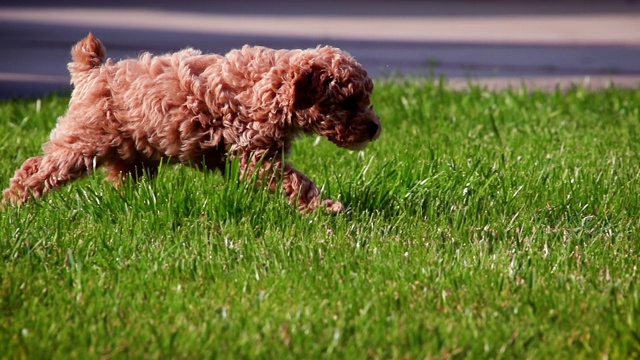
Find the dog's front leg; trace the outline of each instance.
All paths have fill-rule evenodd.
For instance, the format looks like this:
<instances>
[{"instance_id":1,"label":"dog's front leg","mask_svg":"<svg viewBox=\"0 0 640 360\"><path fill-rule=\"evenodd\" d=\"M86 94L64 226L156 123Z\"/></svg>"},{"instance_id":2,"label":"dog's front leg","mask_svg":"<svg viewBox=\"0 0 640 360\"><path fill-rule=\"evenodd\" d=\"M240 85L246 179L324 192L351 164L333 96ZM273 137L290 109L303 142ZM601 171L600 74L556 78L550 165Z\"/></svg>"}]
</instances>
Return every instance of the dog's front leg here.
<instances>
[{"instance_id":1,"label":"dog's front leg","mask_svg":"<svg viewBox=\"0 0 640 360\"><path fill-rule=\"evenodd\" d=\"M336 214L343 212L345 208L342 203L331 199L323 199L317 186L306 175L294 168L291 164L274 159L266 159L263 157L256 157L254 153L253 159L246 161L241 161L242 173L242 177L247 178L256 175L258 176L259 183L267 185L271 191L275 191L281 179L282 188L289 199L291 204L296 204L298 209L302 212L310 212L318 208L324 208L328 211ZM257 175L254 170L258 170Z\"/></svg>"},{"instance_id":2,"label":"dog's front leg","mask_svg":"<svg viewBox=\"0 0 640 360\"><path fill-rule=\"evenodd\" d=\"M292 204L297 201L298 207L302 212L309 212L319 207L324 208L333 213L340 213L344 211L344 207L340 202L330 199L322 199L318 187L304 174L296 169L290 164L286 163L284 169L282 183L283 189L289 198Z\"/></svg>"}]
</instances>

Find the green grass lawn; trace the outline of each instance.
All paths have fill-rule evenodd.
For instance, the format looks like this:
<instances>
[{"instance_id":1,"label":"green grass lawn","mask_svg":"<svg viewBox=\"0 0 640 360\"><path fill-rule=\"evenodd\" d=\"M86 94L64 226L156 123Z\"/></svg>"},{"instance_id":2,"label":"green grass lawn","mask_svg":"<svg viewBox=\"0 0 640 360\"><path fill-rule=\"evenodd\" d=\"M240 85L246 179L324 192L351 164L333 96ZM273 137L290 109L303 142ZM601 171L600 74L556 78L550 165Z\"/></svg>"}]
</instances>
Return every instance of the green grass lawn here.
<instances>
[{"instance_id":1,"label":"green grass lawn","mask_svg":"<svg viewBox=\"0 0 640 360\"><path fill-rule=\"evenodd\" d=\"M337 216L320 213L304 216L292 209L283 197L213 173L202 173L185 167L164 167L156 180L114 189L100 172L26 206L0 209L0 357L7 358L346 358L631 358L640 356L640 289L638 283L640 211L640 90L610 89L592 92L581 88L549 93L516 89L492 93L476 87L466 91L451 91L434 82L398 81L378 82L373 101L383 123L383 135L363 153L352 153L311 137L296 142L291 161L324 188L325 193L345 203L347 213ZM29 156L37 155L57 117L64 113L68 97L49 97L38 103L33 99L0 102L0 176L4 189L16 168Z\"/></svg>"}]
</instances>

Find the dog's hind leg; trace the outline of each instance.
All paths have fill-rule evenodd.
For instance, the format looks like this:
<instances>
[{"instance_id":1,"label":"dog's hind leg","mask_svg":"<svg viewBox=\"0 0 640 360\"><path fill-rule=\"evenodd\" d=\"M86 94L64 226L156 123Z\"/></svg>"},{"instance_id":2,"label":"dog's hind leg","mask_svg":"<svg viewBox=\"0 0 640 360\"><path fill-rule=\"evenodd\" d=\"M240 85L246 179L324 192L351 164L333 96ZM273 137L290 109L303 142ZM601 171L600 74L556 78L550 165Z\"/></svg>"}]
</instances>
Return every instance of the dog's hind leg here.
<instances>
[{"instance_id":1,"label":"dog's hind leg","mask_svg":"<svg viewBox=\"0 0 640 360\"><path fill-rule=\"evenodd\" d=\"M143 176L151 180L157 176L159 168L158 162L144 161L129 162L121 160L112 160L104 164L103 168L107 170L108 174L107 179L113 182L116 187L121 186L126 180L130 179L134 182L138 182Z\"/></svg>"},{"instance_id":2,"label":"dog's hind leg","mask_svg":"<svg viewBox=\"0 0 640 360\"><path fill-rule=\"evenodd\" d=\"M10 187L3 191L3 203L9 202L14 204L27 202L31 198L40 198L48 191L57 188L90 172L97 164L94 160L94 156L87 156L73 149L55 145L48 143L45 147L45 155L29 158L16 172L14 176L10 181Z\"/></svg>"}]
</instances>

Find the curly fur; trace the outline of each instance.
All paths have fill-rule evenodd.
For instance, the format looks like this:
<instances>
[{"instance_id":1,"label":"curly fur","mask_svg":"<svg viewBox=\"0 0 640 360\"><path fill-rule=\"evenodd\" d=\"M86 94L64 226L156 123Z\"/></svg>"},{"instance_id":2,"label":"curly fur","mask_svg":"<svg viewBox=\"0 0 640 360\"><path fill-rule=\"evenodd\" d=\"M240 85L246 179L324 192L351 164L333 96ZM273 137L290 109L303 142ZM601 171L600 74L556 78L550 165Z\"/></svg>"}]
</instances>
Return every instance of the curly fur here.
<instances>
[{"instance_id":1,"label":"curly fur","mask_svg":"<svg viewBox=\"0 0 640 360\"><path fill-rule=\"evenodd\" d=\"M229 157L238 158L244 176L256 174L262 183L274 190L281 175L284 193L304 212L322 207L334 212L343 211L343 204L329 199L322 200L317 185L283 159L297 134L316 133L344 148L361 149L380 135L380 122L370 103L373 84L366 71L346 52L328 46L305 50L275 50L263 47L244 46L225 55L205 54L193 49L157 56L146 53L135 59L105 62L105 49L98 39L90 34L71 49L72 60L68 65L74 90L66 114L60 118L47 143L43 145L44 154L26 160L3 193L4 202L23 203L101 167L107 169L109 179L118 184L130 176L135 180L141 174L155 176L160 162L175 162L201 169L223 169Z\"/></svg>"}]
</instances>

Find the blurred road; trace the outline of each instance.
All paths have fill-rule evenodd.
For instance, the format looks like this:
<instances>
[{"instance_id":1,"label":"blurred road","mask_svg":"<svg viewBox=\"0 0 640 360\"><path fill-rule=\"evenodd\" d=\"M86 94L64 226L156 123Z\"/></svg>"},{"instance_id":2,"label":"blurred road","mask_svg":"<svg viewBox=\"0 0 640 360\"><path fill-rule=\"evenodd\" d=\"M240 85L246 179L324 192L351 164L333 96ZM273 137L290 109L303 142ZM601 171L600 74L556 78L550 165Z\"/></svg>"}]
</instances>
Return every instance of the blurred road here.
<instances>
[{"instance_id":1,"label":"blurred road","mask_svg":"<svg viewBox=\"0 0 640 360\"><path fill-rule=\"evenodd\" d=\"M551 88L577 82L595 86L604 86L612 82L619 86L640 87L640 0L583 1L469 0L434 1L406 0L387 1L377 0L304 0L242 1L98 0L93 2L32 0L4 3L0 1L0 98L40 96L49 92L69 90L67 67L70 46L91 31L106 45L108 56L117 59L136 56L144 51L163 53L191 46L207 52L224 52L247 43L278 48L304 48L324 44L338 46L352 53L374 77L405 75L430 76L445 76L453 87L463 87L470 81L497 88L525 83L532 87Z\"/></svg>"}]
</instances>

